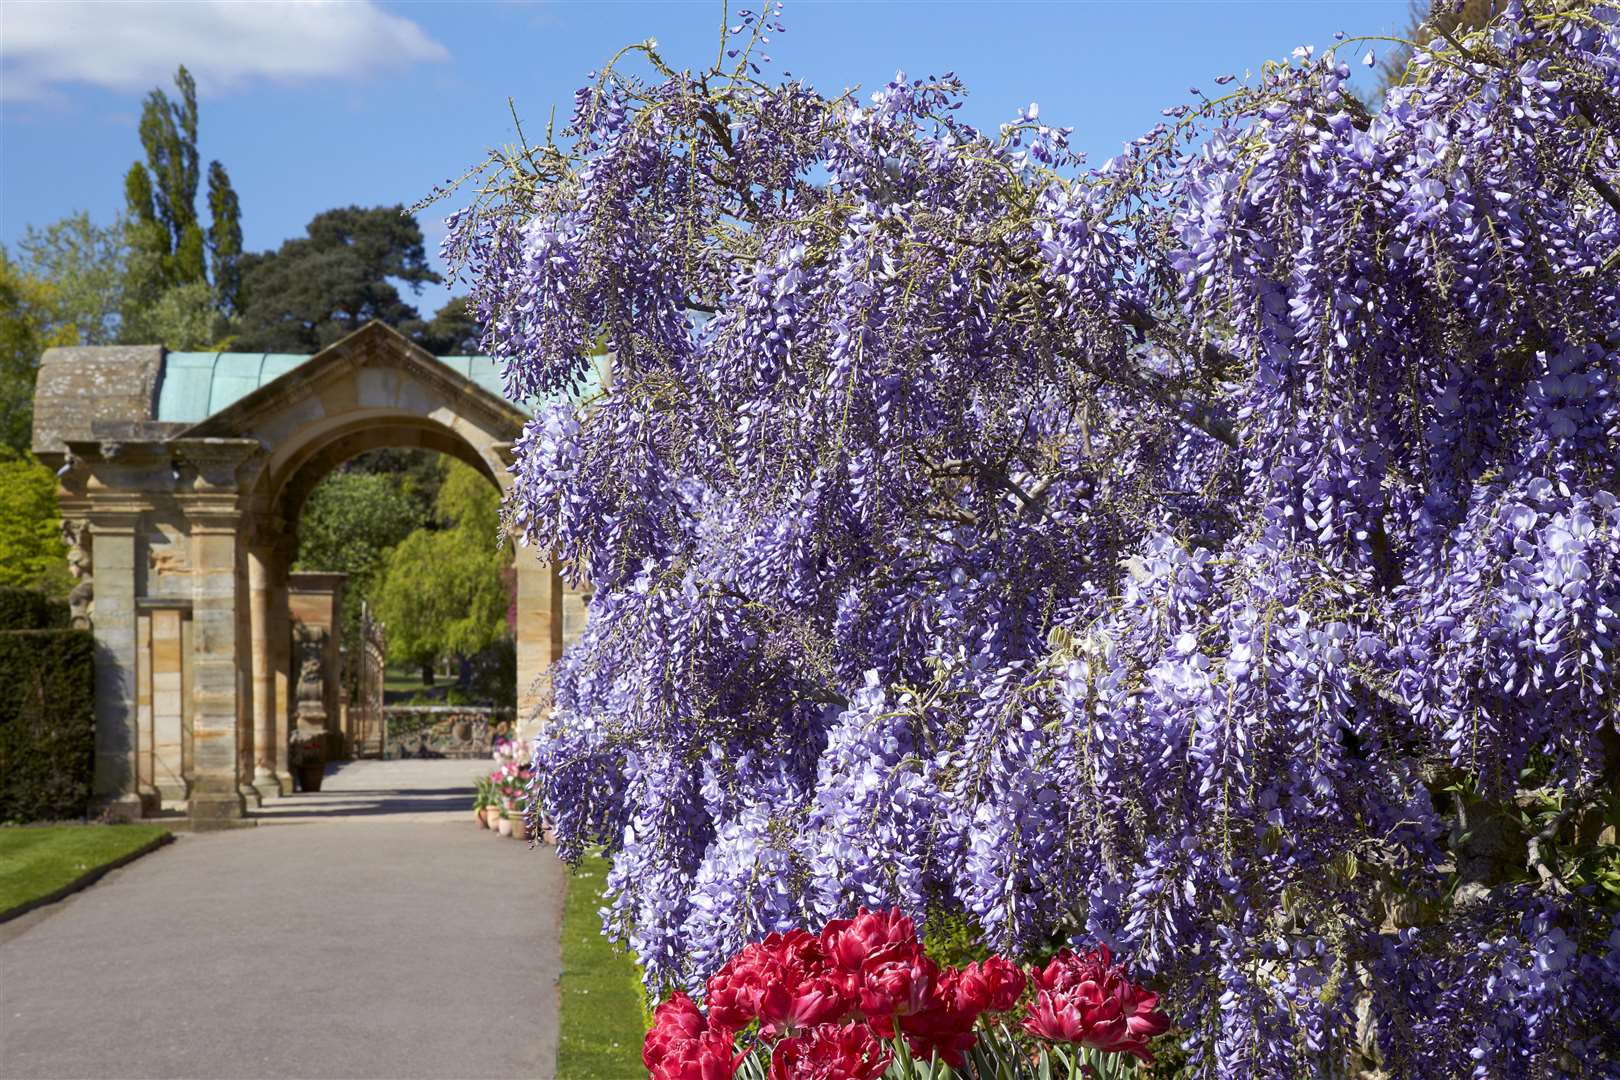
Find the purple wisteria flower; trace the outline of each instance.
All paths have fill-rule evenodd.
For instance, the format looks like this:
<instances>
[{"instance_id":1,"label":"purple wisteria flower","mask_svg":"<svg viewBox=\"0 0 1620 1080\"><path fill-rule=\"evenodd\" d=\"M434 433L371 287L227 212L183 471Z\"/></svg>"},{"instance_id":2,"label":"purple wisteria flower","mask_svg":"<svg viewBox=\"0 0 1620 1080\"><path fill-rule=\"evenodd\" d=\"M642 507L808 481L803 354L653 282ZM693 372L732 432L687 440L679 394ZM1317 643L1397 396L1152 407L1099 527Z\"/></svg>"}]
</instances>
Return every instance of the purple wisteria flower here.
<instances>
[{"instance_id":1,"label":"purple wisteria flower","mask_svg":"<svg viewBox=\"0 0 1620 1080\"><path fill-rule=\"evenodd\" d=\"M1546 852L1599 831L1620 771L1620 28L1609 4L1512 5L1487 30L1420 48L1409 79L1372 115L1347 85L1358 42L1308 50L1186 105L1096 169L1032 106L992 136L959 121L956 77L896 78L871 94L824 97L800 81L767 85L756 69L780 8L742 15L725 40L736 61L702 76L675 70L644 44L642 78L615 67L580 92L562 140L508 159L498 196L455 218L446 251L471 270L474 304L516 395L580 386L594 354L611 354L612 379L589 404L542 410L515 448L512 520L593 590L587 630L554 672L554 712L534 747L535 784L567 857L602 844L614 858L606 925L629 942L653 986L694 988L745 940L881 905L970 920L1001 951L1100 941L1127 953L1169 1004L1194 1060L1225 1077L1327 1075L1356 1053L1398 1076L1554 1076L1620 1059L1620 927L1594 879Z\"/></svg>"}]
</instances>

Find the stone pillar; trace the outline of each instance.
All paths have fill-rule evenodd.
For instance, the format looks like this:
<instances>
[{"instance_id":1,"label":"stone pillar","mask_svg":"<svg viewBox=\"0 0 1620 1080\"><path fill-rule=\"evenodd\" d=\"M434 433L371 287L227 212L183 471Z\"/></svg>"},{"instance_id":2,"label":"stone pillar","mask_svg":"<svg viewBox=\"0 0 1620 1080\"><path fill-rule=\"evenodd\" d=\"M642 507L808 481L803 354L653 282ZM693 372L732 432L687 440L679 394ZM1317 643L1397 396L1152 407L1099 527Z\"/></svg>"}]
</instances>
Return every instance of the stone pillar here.
<instances>
[{"instance_id":1,"label":"stone pillar","mask_svg":"<svg viewBox=\"0 0 1620 1080\"><path fill-rule=\"evenodd\" d=\"M285 566L283 561L277 568L276 582L271 589L269 601L271 655L272 659L273 705L275 725L275 772L282 795L292 794L294 787L290 764L290 744L294 686L291 671L291 624L289 616Z\"/></svg>"},{"instance_id":2,"label":"stone pillar","mask_svg":"<svg viewBox=\"0 0 1620 1080\"><path fill-rule=\"evenodd\" d=\"M186 768L184 760L185 730L185 702L184 627L189 621L190 600L180 602L148 602L146 618L150 624L149 679L151 691L154 784L163 803L169 805L183 802L187 796Z\"/></svg>"},{"instance_id":3,"label":"stone pillar","mask_svg":"<svg viewBox=\"0 0 1620 1080\"><path fill-rule=\"evenodd\" d=\"M518 738L526 743L542 726L550 706L550 670L562 652L564 615L563 602L564 590L558 573L550 561L542 559L534 549L518 546L515 553L517 616L516 621L517 707L515 724Z\"/></svg>"},{"instance_id":4,"label":"stone pillar","mask_svg":"<svg viewBox=\"0 0 1620 1080\"><path fill-rule=\"evenodd\" d=\"M252 694L253 764L252 785L261 799L281 796L282 790L277 775L277 734L275 690L272 671L272 651L271 584L273 552L261 543L250 548L247 554Z\"/></svg>"},{"instance_id":5,"label":"stone pillar","mask_svg":"<svg viewBox=\"0 0 1620 1080\"><path fill-rule=\"evenodd\" d=\"M238 495L251 459L262 463L262 448L254 439L180 439L171 443L178 464L195 475L176 498L190 530L193 597L191 647L193 777L188 803L190 817L198 824L217 823L244 816L247 806L244 795L258 796L243 768L244 753L251 745L251 681L248 676L251 652L246 638L246 556L241 539L245 521Z\"/></svg>"},{"instance_id":6,"label":"stone pillar","mask_svg":"<svg viewBox=\"0 0 1620 1080\"><path fill-rule=\"evenodd\" d=\"M139 792L137 709L136 694L137 660L136 583L138 510L93 506L88 517L96 558L96 603L93 626L96 641L95 666L95 750L94 790L97 803L121 818L140 818L145 810L157 806L144 807Z\"/></svg>"},{"instance_id":7,"label":"stone pillar","mask_svg":"<svg viewBox=\"0 0 1620 1080\"><path fill-rule=\"evenodd\" d=\"M238 578L237 537L241 514L217 509L191 514L192 563L194 570L193 645L192 665L194 685L193 733L194 773L188 811L193 819L216 820L242 817L246 809L239 777L239 712L242 704L238 616L236 606Z\"/></svg>"}]
</instances>

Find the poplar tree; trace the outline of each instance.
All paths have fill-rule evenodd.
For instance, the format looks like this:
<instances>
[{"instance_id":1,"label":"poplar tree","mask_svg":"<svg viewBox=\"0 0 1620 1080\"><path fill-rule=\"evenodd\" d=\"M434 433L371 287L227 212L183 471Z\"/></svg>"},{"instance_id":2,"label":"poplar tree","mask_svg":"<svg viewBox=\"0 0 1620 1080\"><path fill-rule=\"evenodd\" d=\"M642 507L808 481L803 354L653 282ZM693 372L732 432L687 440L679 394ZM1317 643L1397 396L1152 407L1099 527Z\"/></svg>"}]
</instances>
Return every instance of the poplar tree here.
<instances>
[{"instance_id":1,"label":"poplar tree","mask_svg":"<svg viewBox=\"0 0 1620 1080\"><path fill-rule=\"evenodd\" d=\"M205 344L224 316L235 312L240 275L241 235L238 200L222 163L210 162L208 199L211 223L205 234L196 209L200 172L197 147L198 115L195 81L182 64L175 75L176 100L157 87L145 99L139 130L145 161L134 161L125 179L129 259L124 300L122 337L126 341L148 341L160 336L170 348Z\"/></svg>"}]
</instances>

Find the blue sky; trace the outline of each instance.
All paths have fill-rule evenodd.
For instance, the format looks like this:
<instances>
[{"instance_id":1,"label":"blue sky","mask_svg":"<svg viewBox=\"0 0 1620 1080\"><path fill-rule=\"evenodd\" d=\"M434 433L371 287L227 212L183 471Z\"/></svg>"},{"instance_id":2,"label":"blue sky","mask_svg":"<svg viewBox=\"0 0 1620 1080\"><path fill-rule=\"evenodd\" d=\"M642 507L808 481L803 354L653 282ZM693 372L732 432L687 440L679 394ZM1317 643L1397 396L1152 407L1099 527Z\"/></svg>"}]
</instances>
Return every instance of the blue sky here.
<instances>
[{"instance_id":1,"label":"blue sky","mask_svg":"<svg viewBox=\"0 0 1620 1080\"><path fill-rule=\"evenodd\" d=\"M528 132L541 131L552 108L566 117L573 89L622 45L652 36L673 66L701 68L714 58L722 9L720 2L434 2L78 4L5 1L0 4L0 243L81 208L108 222L122 207L122 175L141 152L135 128L144 94L185 62L199 79L201 158L223 161L240 196L246 247L273 249L326 207L411 203L514 137L506 100L511 95ZM914 76L955 70L971 90L964 118L989 129L1036 101L1043 121L1075 127L1074 143L1099 162L1161 118L1158 111L1223 73L1241 74L1302 44L1331 45L1334 32L1388 33L1406 26L1408 0L1125 0L1121 2L789 2L784 17L788 32L772 41L773 69L807 77L823 91L879 86L901 69ZM429 315L448 293L429 286L415 302ZM431 250L443 233L432 210L421 218Z\"/></svg>"}]
</instances>

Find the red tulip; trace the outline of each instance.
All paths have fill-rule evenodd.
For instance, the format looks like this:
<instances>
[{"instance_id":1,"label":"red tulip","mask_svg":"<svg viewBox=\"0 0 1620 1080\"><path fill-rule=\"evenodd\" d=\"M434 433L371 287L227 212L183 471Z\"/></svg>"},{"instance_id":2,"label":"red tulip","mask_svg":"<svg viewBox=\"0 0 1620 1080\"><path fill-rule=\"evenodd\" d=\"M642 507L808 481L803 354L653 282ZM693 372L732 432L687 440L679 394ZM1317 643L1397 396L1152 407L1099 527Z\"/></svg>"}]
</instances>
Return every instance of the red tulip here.
<instances>
[{"instance_id":1,"label":"red tulip","mask_svg":"<svg viewBox=\"0 0 1620 1080\"><path fill-rule=\"evenodd\" d=\"M961 971L954 984L957 1008L974 1012L1006 1012L1015 1005L1023 993L1027 983L1026 975L1018 966L1000 956L991 956L986 961L973 963Z\"/></svg>"},{"instance_id":2,"label":"red tulip","mask_svg":"<svg viewBox=\"0 0 1620 1080\"><path fill-rule=\"evenodd\" d=\"M862 906L855 918L835 920L827 924L820 936L821 947L829 963L847 972L858 972L871 954L888 945L917 942L914 922L896 908L873 913Z\"/></svg>"},{"instance_id":3,"label":"red tulip","mask_svg":"<svg viewBox=\"0 0 1620 1080\"><path fill-rule=\"evenodd\" d=\"M650 1080L732 1080L743 1055L734 1053L733 1036L721 1030L709 1030L695 1038L672 1044L667 1054L655 1065L649 1067Z\"/></svg>"},{"instance_id":4,"label":"red tulip","mask_svg":"<svg viewBox=\"0 0 1620 1080\"><path fill-rule=\"evenodd\" d=\"M643 1042L643 1062L653 1080L732 1080L740 1056L734 1054L732 1032L710 1024L685 993L678 991L655 1009L653 1026Z\"/></svg>"},{"instance_id":5,"label":"red tulip","mask_svg":"<svg viewBox=\"0 0 1620 1080\"><path fill-rule=\"evenodd\" d=\"M886 945L868 954L861 967L858 1000L861 1011L869 1018L906 1015L923 1011L934 1001L935 984L939 974L937 966L926 954L918 941L912 940Z\"/></svg>"},{"instance_id":6,"label":"red tulip","mask_svg":"<svg viewBox=\"0 0 1620 1080\"><path fill-rule=\"evenodd\" d=\"M853 998L845 992L842 981L829 977L819 939L802 930L792 930L746 946L706 982L710 1021L737 1031L758 1019L766 1036L788 1033L843 1017L853 1006Z\"/></svg>"},{"instance_id":7,"label":"red tulip","mask_svg":"<svg viewBox=\"0 0 1620 1080\"><path fill-rule=\"evenodd\" d=\"M1129 1053L1149 1063L1153 1060L1146 1041L1170 1028L1168 1017L1156 1009L1158 996L1130 982L1105 945L1081 956L1065 948L1043 968L1031 972L1037 991L1024 1024L1026 1030L1053 1041L1074 1043L1108 1052Z\"/></svg>"},{"instance_id":8,"label":"red tulip","mask_svg":"<svg viewBox=\"0 0 1620 1080\"><path fill-rule=\"evenodd\" d=\"M769 1080L876 1080L888 1066L891 1055L866 1024L835 1025L824 1024L807 1033L781 1040L772 1052Z\"/></svg>"}]
</instances>

